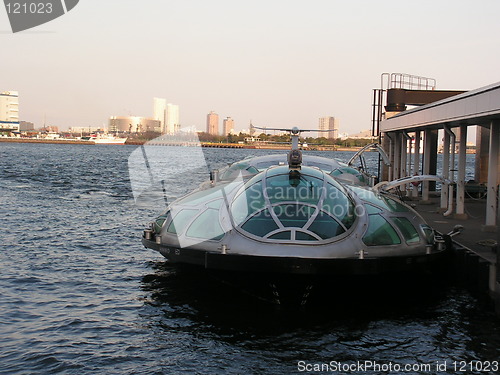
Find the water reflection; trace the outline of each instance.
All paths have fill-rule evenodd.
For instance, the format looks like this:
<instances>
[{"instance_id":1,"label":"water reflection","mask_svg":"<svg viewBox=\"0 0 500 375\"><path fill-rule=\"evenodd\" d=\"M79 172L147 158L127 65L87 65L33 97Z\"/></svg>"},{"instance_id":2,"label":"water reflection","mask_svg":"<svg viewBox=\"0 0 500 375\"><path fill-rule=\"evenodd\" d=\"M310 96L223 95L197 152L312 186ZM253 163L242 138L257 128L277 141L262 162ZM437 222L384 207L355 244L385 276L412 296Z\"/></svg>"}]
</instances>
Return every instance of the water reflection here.
<instances>
[{"instance_id":1,"label":"water reflection","mask_svg":"<svg viewBox=\"0 0 500 375\"><path fill-rule=\"evenodd\" d=\"M166 262L156 262L151 264L154 272L143 277L142 288L148 295L147 303L163 311L167 318L187 317L195 322L201 322L222 327L235 327L247 330L256 330L273 331L290 328L302 328L307 329L314 325L353 321L366 323L375 320L417 314L422 315L434 310L446 294L447 286L443 279L427 276L417 279L401 276L397 279L391 278L366 279L358 280L346 278L338 279L291 279L281 278L277 280L267 279L260 275L244 276L209 272L200 268L172 266ZM271 283L276 285L281 298L289 297L288 304L277 305ZM301 306L303 294L309 294L307 304Z\"/></svg>"},{"instance_id":2,"label":"water reflection","mask_svg":"<svg viewBox=\"0 0 500 375\"><path fill-rule=\"evenodd\" d=\"M495 360L500 354L500 325L489 308L467 292L452 285L443 278L427 277L411 282L405 279L384 280L369 284L341 283L333 290L320 290L311 304L304 307L274 305L225 279L221 279L201 269L186 267L174 267L165 262L155 262L151 264L153 272L143 277L141 285L147 296L146 304L151 307L148 319L166 335L181 332L188 337L216 342L242 349L255 351L261 355L275 357L287 362L306 357L311 360L335 359L342 360L374 359L400 362L411 361L428 362L453 359L468 360Z\"/></svg>"}]
</instances>

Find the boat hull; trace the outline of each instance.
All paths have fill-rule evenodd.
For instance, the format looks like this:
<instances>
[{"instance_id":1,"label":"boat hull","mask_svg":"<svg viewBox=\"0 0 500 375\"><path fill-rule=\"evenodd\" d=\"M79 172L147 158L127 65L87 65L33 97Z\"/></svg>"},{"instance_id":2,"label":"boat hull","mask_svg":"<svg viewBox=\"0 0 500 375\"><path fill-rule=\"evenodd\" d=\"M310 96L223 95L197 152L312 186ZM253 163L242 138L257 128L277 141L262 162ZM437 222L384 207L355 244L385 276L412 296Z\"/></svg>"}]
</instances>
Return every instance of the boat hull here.
<instances>
[{"instance_id":1,"label":"boat hull","mask_svg":"<svg viewBox=\"0 0 500 375\"><path fill-rule=\"evenodd\" d=\"M309 258L265 256L233 254L187 248L178 248L162 245L143 238L142 242L145 247L156 250L172 263L197 265L206 269L242 272L252 272L273 274L342 276L347 275L377 275L427 271L440 267L448 256L448 251L435 251L430 254L399 256L392 256L372 258L366 257L362 259L356 258Z\"/></svg>"}]
</instances>

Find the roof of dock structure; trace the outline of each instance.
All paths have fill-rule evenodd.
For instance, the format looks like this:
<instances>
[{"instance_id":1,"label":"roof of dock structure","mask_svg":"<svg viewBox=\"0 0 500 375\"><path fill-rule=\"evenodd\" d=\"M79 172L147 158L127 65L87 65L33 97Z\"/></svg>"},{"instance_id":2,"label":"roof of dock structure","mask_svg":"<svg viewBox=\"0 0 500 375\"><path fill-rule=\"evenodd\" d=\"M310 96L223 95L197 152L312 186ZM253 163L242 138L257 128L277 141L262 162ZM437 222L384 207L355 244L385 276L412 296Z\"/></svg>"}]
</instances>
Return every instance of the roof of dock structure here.
<instances>
[{"instance_id":1,"label":"roof of dock structure","mask_svg":"<svg viewBox=\"0 0 500 375\"><path fill-rule=\"evenodd\" d=\"M500 120L500 81L493 84L421 106L401 112L385 120L381 121L380 126L381 132L387 132L401 130L412 130L426 128L441 128L445 124L450 126L467 125L477 125L487 123L492 120Z\"/></svg>"}]
</instances>

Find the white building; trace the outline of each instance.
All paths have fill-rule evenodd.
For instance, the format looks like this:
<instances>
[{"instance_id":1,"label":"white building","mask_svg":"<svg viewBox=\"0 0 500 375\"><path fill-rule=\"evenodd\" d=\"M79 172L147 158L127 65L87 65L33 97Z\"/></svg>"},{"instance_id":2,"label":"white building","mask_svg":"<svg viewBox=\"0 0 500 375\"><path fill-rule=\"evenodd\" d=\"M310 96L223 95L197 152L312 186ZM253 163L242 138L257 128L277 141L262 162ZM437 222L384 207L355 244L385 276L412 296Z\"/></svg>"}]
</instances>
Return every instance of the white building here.
<instances>
[{"instance_id":1,"label":"white building","mask_svg":"<svg viewBox=\"0 0 500 375\"><path fill-rule=\"evenodd\" d=\"M336 117L325 117L319 118L319 130L324 130L329 132L319 132L318 136L320 137L324 137L332 139L334 139L338 138L338 132L339 128L338 123L338 119L334 118Z\"/></svg>"},{"instance_id":2,"label":"white building","mask_svg":"<svg viewBox=\"0 0 500 375\"><path fill-rule=\"evenodd\" d=\"M0 92L0 132L4 132L19 131L19 100L17 91L6 91L4 92Z\"/></svg>"},{"instance_id":3,"label":"white building","mask_svg":"<svg viewBox=\"0 0 500 375\"><path fill-rule=\"evenodd\" d=\"M167 106L166 99L160 98L155 98L157 97L153 98L153 119L159 121L160 121L160 129L159 131L163 132L165 127L166 119L166 110Z\"/></svg>"},{"instance_id":4,"label":"white building","mask_svg":"<svg viewBox=\"0 0 500 375\"><path fill-rule=\"evenodd\" d=\"M174 134L180 130L180 123L179 106L171 103L166 104L166 111L165 122L164 133L170 134Z\"/></svg>"}]
</instances>

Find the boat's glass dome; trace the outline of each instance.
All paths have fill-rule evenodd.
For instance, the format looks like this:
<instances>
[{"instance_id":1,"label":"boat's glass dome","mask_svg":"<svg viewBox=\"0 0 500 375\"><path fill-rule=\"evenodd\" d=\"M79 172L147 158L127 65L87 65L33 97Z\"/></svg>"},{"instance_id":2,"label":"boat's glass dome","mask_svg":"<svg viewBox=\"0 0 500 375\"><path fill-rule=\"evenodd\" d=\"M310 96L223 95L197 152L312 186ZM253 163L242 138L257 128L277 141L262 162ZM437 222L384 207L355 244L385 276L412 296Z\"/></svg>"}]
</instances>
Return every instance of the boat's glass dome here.
<instances>
[{"instance_id":1,"label":"boat's glass dome","mask_svg":"<svg viewBox=\"0 0 500 375\"><path fill-rule=\"evenodd\" d=\"M271 241L322 241L336 237L349 230L355 220L354 211L354 205L345 191L333 178L317 168L304 167L299 171L290 171L288 166L279 166L271 168L249 180L233 200L231 207L231 213L237 227L248 234Z\"/></svg>"}]
</instances>

